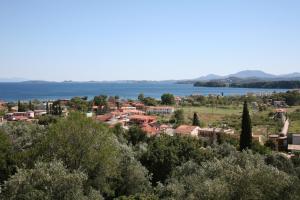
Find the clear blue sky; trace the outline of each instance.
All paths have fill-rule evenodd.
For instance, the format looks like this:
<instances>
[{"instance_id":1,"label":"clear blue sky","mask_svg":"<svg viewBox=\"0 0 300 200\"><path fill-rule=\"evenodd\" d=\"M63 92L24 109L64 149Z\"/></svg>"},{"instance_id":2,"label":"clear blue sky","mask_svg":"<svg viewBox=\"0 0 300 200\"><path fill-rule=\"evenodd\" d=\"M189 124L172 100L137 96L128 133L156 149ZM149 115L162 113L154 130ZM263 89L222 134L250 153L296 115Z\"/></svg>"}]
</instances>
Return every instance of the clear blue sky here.
<instances>
[{"instance_id":1,"label":"clear blue sky","mask_svg":"<svg viewBox=\"0 0 300 200\"><path fill-rule=\"evenodd\" d=\"M153 80L193 78L211 73L222 74L232 73L246 69L259 69L268 72L278 74L300 71L300 0L293 0L205 0L105 0L0 0L0 77L24 77L29 79L58 80L116 80L133 79L140 80L144 79Z\"/></svg>"}]
</instances>

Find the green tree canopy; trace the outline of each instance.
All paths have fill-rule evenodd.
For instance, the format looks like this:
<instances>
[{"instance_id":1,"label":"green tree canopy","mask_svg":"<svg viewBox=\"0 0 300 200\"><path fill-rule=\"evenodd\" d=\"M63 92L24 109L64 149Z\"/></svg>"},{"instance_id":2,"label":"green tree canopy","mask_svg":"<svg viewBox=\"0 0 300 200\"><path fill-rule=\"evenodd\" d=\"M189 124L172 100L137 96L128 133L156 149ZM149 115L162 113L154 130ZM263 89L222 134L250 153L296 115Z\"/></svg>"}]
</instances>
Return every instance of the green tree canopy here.
<instances>
[{"instance_id":1,"label":"green tree canopy","mask_svg":"<svg viewBox=\"0 0 300 200\"><path fill-rule=\"evenodd\" d=\"M3 191L0 195L3 199L17 200L21 199L26 200L38 200L42 199L53 200L61 199L68 200L75 200L73 199L82 200L98 200L103 199L99 192L92 190L86 190L84 187L87 180L87 176L83 173L77 170L71 172L67 169L65 167L62 162L56 161L48 163L38 162L33 169L18 169L18 172L14 175L5 183L3 187Z\"/></svg>"},{"instance_id":2,"label":"green tree canopy","mask_svg":"<svg viewBox=\"0 0 300 200\"><path fill-rule=\"evenodd\" d=\"M45 136L41 145L40 157L49 161L55 158L63 161L67 168L74 170L82 169L87 172L91 185L105 193L110 193L111 188L107 181L111 178L116 175L119 161L118 150L118 143L116 138L112 132L105 126L96 122L89 118L86 118L83 114L77 113L71 113L69 117L60 119L57 123L51 125L48 132Z\"/></svg>"},{"instance_id":3,"label":"green tree canopy","mask_svg":"<svg viewBox=\"0 0 300 200\"><path fill-rule=\"evenodd\" d=\"M175 99L174 95L169 93L166 93L162 95L161 98L161 103L165 105L174 105L175 103Z\"/></svg>"}]
</instances>

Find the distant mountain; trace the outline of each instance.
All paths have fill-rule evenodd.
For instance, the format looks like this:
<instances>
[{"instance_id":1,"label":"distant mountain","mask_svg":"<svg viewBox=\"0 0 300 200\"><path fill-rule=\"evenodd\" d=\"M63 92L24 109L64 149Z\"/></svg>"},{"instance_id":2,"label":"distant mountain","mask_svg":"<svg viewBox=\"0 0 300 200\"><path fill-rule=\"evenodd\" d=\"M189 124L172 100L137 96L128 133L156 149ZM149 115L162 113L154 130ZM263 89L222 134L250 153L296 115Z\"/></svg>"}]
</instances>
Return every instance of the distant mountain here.
<instances>
[{"instance_id":1,"label":"distant mountain","mask_svg":"<svg viewBox=\"0 0 300 200\"><path fill-rule=\"evenodd\" d=\"M300 77L300 73L296 72L293 73L281 75L279 75L283 78L295 78L295 77L299 78Z\"/></svg>"},{"instance_id":2,"label":"distant mountain","mask_svg":"<svg viewBox=\"0 0 300 200\"><path fill-rule=\"evenodd\" d=\"M236 72L238 73L228 75L228 77L246 78L275 78L276 76L276 75L271 74L263 72L264 71L256 70L243 70L245 71Z\"/></svg>"},{"instance_id":3,"label":"distant mountain","mask_svg":"<svg viewBox=\"0 0 300 200\"><path fill-rule=\"evenodd\" d=\"M232 78L233 77L241 79L255 79L280 80L290 80L288 79L296 80L294 79L299 80L300 78L300 73L296 72L288 74L278 75L276 75L264 72L260 70L246 70L235 73L223 76L218 75L214 74L211 74L194 79L192 80L201 81L206 81L215 80Z\"/></svg>"},{"instance_id":4,"label":"distant mountain","mask_svg":"<svg viewBox=\"0 0 300 200\"><path fill-rule=\"evenodd\" d=\"M211 80L218 79L222 78L222 76L214 74L207 74L209 75L198 77L200 78L196 78L196 80L201 80L206 81Z\"/></svg>"}]
</instances>

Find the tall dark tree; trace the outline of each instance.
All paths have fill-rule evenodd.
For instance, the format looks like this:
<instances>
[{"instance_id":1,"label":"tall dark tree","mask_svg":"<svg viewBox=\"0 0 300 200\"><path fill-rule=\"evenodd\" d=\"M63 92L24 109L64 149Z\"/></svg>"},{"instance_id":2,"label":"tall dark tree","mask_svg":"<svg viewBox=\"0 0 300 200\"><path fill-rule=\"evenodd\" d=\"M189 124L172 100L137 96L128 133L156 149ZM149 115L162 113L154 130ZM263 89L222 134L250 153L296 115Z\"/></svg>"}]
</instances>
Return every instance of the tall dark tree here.
<instances>
[{"instance_id":1,"label":"tall dark tree","mask_svg":"<svg viewBox=\"0 0 300 200\"><path fill-rule=\"evenodd\" d=\"M25 112L25 108L24 104L22 104L19 100L18 103L18 112Z\"/></svg>"},{"instance_id":2,"label":"tall dark tree","mask_svg":"<svg viewBox=\"0 0 300 200\"><path fill-rule=\"evenodd\" d=\"M198 113L194 112L193 119L193 126L200 126L200 119Z\"/></svg>"},{"instance_id":3,"label":"tall dark tree","mask_svg":"<svg viewBox=\"0 0 300 200\"><path fill-rule=\"evenodd\" d=\"M28 108L30 110L34 110L34 107L31 101L29 101Z\"/></svg>"},{"instance_id":4,"label":"tall dark tree","mask_svg":"<svg viewBox=\"0 0 300 200\"><path fill-rule=\"evenodd\" d=\"M47 101L46 106L46 111L48 115L49 113L49 103Z\"/></svg>"},{"instance_id":5,"label":"tall dark tree","mask_svg":"<svg viewBox=\"0 0 300 200\"><path fill-rule=\"evenodd\" d=\"M240 149L241 151L246 149L250 149L252 144L252 128L250 115L249 113L247 101L245 101L244 104L243 108L242 121L242 128L240 138Z\"/></svg>"},{"instance_id":6,"label":"tall dark tree","mask_svg":"<svg viewBox=\"0 0 300 200\"><path fill-rule=\"evenodd\" d=\"M18 106L17 104L18 108L18 112L20 112L21 107L21 103L22 102L18 101Z\"/></svg>"}]
</instances>

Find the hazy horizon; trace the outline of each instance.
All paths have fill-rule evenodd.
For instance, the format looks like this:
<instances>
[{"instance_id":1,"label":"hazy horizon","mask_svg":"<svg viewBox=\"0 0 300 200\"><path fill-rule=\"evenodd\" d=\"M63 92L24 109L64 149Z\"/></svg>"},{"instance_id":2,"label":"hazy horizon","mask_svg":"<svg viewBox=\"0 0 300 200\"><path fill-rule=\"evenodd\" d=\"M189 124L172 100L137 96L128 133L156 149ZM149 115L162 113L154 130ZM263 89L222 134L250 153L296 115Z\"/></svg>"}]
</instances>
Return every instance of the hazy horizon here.
<instances>
[{"instance_id":1,"label":"hazy horizon","mask_svg":"<svg viewBox=\"0 0 300 200\"><path fill-rule=\"evenodd\" d=\"M206 2L193 0L185 1L170 0L162 1L115 0L109 1L90 1L68 0L62 1L14 0L14 1L0 1L0 45L0 78L8 78L19 77L31 80L62 81L67 80L80 81L145 80L169 80L192 79L209 74L226 75L245 70L261 70L265 72L278 75L299 72L300 32L300 1L293 0L283 1L260 0L248 1L229 0L225 2L211 1Z\"/></svg>"}]
</instances>

